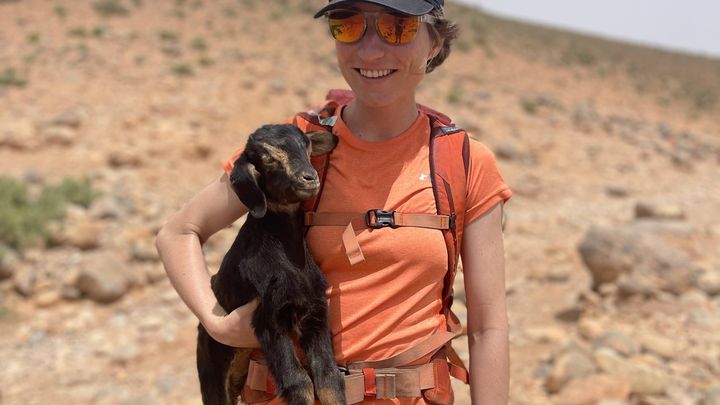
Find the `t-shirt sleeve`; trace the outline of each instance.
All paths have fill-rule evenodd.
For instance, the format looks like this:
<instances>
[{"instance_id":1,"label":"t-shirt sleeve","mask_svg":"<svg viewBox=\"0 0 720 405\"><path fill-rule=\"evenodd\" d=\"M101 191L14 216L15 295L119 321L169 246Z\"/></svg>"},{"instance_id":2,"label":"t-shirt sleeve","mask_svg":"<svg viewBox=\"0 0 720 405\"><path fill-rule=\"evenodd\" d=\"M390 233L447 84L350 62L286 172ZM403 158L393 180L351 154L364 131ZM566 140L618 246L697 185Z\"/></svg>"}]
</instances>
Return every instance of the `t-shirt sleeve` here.
<instances>
[{"instance_id":1,"label":"t-shirt sleeve","mask_svg":"<svg viewBox=\"0 0 720 405\"><path fill-rule=\"evenodd\" d=\"M466 210L465 223L469 224L481 217L488 210L501 201L505 202L511 198L512 192L504 180L498 168L494 154L484 144L472 139L470 141L470 160L468 169L467 188Z\"/></svg>"}]
</instances>

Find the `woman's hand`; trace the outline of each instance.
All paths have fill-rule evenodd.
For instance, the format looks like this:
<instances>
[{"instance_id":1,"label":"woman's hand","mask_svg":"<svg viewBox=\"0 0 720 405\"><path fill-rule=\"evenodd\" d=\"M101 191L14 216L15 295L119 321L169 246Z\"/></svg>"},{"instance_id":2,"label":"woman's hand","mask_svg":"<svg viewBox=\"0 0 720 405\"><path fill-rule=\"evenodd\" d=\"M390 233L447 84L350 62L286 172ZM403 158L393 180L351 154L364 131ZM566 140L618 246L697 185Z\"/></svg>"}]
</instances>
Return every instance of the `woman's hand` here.
<instances>
[{"instance_id":1,"label":"woman's hand","mask_svg":"<svg viewBox=\"0 0 720 405\"><path fill-rule=\"evenodd\" d=\"M251 320L258 303L256 299L242 306L227 314L218 305L211 315L202 322L205 328L213 339L221 343L231 347L254 348L261 347L255 335Z\"/></svg>"}]
</instances>

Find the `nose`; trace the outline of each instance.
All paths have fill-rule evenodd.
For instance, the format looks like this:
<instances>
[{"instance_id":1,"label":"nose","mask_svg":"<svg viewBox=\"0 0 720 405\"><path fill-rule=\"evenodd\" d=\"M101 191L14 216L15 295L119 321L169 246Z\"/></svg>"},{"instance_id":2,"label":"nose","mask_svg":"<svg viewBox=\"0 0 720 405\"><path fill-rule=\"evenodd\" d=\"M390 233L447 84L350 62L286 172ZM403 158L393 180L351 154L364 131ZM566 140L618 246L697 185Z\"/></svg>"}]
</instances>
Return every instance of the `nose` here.
<instances>
[{"instance_id":1,"label":"nose","mask_svg":"<svg viewBox=\"0 0 720 405\"><path fill-rule=\"evenodd\" d=\"M367 18L366 23L367 25L366 32L357 44L358 48L357 55L366 61L370 61L382 58L385 52L385 45L376 30L376 21L372 18Z\"/></svg>"},{"instance_id":2,"label":"nose","mask_svg":"<svg viewBox=\"0 0 720 405\"><path fill-rule=\"evenodd\" d=\"M301 175L302 180L305 182L309 183L318 181L318 176L316 172L304 171Z\"/></svg>"}]
</instances>

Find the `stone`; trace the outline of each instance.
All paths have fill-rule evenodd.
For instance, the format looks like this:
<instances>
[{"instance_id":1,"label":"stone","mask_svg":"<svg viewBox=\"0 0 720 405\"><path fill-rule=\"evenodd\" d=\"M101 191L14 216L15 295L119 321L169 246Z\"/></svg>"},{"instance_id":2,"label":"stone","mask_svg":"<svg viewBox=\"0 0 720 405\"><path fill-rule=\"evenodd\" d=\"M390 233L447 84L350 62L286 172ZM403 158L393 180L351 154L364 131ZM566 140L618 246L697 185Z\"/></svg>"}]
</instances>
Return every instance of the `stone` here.
<instances>
[{"instance_id":1,"label":"stone","mask_svg":"<svg viewBox=\"0 0 720 405\"><path fill-rule=\"evenodd\" d=\"M81 264L79 273L74 285L81 293L94 301L101 303L109 303L122 298L129 288L129 281L124 269L124 261L114 254L106 252L99 252L101 253L86 256Z\"/></svg>"},{"instance_id":2,"label":"stone","mask_svg":"<svg viewBox=\"0 0 720 405\"><path fill-rule=\"evenodd\" d=\"M563 389L563 386L570 381L579 378L585 377L595 373L596 367L592 358L580 350L571 348L558 356L555 360L552 368L545 382L545 389L550 393L556 393Z\"/></svg>"},{"instance_id":3,"label":"stone","mask_svg":"<svg viewBox=\"0 0 720 405\"><path fill-rule=\"evenodd\" d=\"M35 302L38 307L42 308L46 308L53 307L61 301L61 295L59 291L55 290L49 290L38 294L35 298Z\"/></svg>"},{"instance_id":4,"label":"stone","mask_svg":"<svg viewBox=\"0 0 720 405\"><path fill-rule=\"evenodd\" d=\"M720 405L720 384L718 386L708 389L703 398L701 405Z\"/></svg>"},{"instance_id":5,"label":"stone","mask_svg":"<svg viewBox=\"0 0 720 405\"><path fill-rule=\"evenodd\" d=\"M32 150L37 148L41 144L35 135L35 125L31 120L15 117L0 117L0 142L0 147L6 147L18 150Z\"/></svg>"},{"instance_id":6,"label":"stone","mask_svg":"<svg viewBox=\"0 0 720 405\"><path fill-rule=\"evenodd\" d=\"M635 342L632 338L615 330L611 330L599 337L593 344L593 349L598 349L603 347L607 347L624 356L629 357L638 353L640 348L639 344Z\"/></svg>"},{"instance_id":7,"label":"stone","mask_svg":"<svg viewBox=\"0 0 720 405\"><path fill-rule=\"evenodd\" d=\"M698 288L710 296L714 296L720 294L720 269L716 269L711 271L705 271L698 277L696 285Z\"/></svg>"},{"instance_id":8,"label":"stone","mask_svg":"<svg viewBox=\"0 0 720 405\"><path fill-rule=\"evenodd\" d=\"M607 227L593 226L585 235L578 247L583 261L592 276L594 290L607 283L618 283L621 275L625 277L622 282L625 294L645 293L656 290L679 294L688 289L697 279L702 271L684 252L667 243L663 239L648 232L643 232L631 227Z\"/></svg>"},{"instance_id":9,"label":"stone","mask_svg":"<svg viewBox=\"0 0 720 405\"><path fill-rule=\"evenodd\" d=\"M50 126L43 129L40 134L40 139L41 137L43 143L64 146L71 146L75 141L77 136L76 132L72 129L67 127L61 126Z\"/></svg>"},{"instance_id":10,"label":"stone","mask_svg":"<svg viewBox=\"0 0 720 405\"><path fill-rule=\"evenodd\" d=\"M18 254L13 250L5 246L0 244L0 280L11 278L16 271L16 269L20 262Z\"/></svg>"},{"instance_id":11,"label":"stone","mask_svg":"<svg viewBox=\"0 0 720 405\"><path fill-rule=\"evenodd\" d=\"M588 340L595 340L605 332L606 328L603 323L599 320L591 318L582 318L578 323L578 331L582 337Z\"/></svg>"},{"instance_id":12,"label":"stone","mask_svg":"<svg viewBox=\"0 0 720 405\"><path fill-rule=\"evenodd\" d=\"M683 220L686 216L684 209L678 205L667 203L642 201L635 204L635 218L645 218L669 220Z\"/></svg>"},{"instance_id":13,"label":"stone","mask_svg":"<svg viewBox=\"0 0 720 405\"><path fill-rule=\"evenodd\" d=\"M631 392L630 385L620 377L602 374L596 374L573 380L566 386L558 396L553 399L552 403L560 405L586 405L595 404L603 400L627 401Z\"/></svg>"},{"instance_id":14,"label":"stone","mask_svg":"<svg viewBox=\"0 0 720 405\"><path fill-rule=\"evenodd\" d=\"M29 264L22 264L16 268L13 278L14 288L16 292L26 297L30 297L34 292L38 277L38 271L36 267Z\"/></svg>"},{"instance_id":15,"label":"stone","mask_svg":"<svg viewBox=\"0 0 720 405\"><path fill-rule=\"evenodd\" d=\"M658 369L644 364L639 364L628 359L623 358L613 350L608 348L600 348L594 352L594 358L601 370L608 374L622 378L630 384L632 393L646 395L659 395L664 394L666 387L672 384L671 378Z\"/></svg>"},{"instance_id":16,"label":"stone","mask_svg":"<svg viewBox=\"0 0 720 405\"><path fill-rule=\"evenodd\" d=\"M76 129L80 128L82 124L88 117L88 113L86 108L82 106L76 106L66 110L51 120L50 123L53 125L66 127Z\"/></svg>"},{"instance_id":17,"label":"stone","mask_svg":"<svg viewBox=\"0 0 720 405\"><path fill-rule=\"evenodd\" d=\"M638 343L647 351L661 356L666 359L673 359L680 352L681 348L677 339L674 339L646 329L641 329L636 333L635 338Z\"/></svg>"},{"instance_id":18,"label":"stone","mask_svg":"<svg viewBox=\"0 0 720 405\"><path fill-rule=\"evenodd\" d=\"M86 218L78 222L71 222L67 223L64 233L66 237L66 243L83 250L98 249L102 244L101 237L107 226L104 222L99 221L88 218Z\"/></svg>"},{"instance_id":19,"label":"stone","mask_svg":"<svg viewBox=\"0 0 720 405\"><path fill-rule=\"evenodd\" d=\"M142 161L138 153L123 149L121 150L115 150L109 153L107 157L107 161L110 166L114 168L131 167L137 167L141 165Z\"/></svg>"}]
</instances>

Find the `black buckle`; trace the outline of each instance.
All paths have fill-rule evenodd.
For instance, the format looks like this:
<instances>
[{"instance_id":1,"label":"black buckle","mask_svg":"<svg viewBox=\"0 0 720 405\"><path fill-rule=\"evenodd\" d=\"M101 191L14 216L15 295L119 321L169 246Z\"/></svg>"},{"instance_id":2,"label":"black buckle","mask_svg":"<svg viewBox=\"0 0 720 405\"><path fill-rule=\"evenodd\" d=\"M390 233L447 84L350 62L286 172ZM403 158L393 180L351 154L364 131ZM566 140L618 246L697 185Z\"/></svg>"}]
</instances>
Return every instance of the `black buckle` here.
<instances>
[{"instance_id":1,"label":"black buckle","mask_svg":"<svg viewBox=\"0 0 720 405\"><path fill-rule=\"evenodd\" d=\"M394 215L395 211L387 211L376 209L371 209L366 212L365 218L365 222L368 228L378 229L388 227L395 228L396 226L394 222Z\"/></svg>"},{"instance_id":2,"label":"black buckle","mask_svg":"<svg viewBox=\"0 0 720 405\"><path fill-rule=\"evenodd\" d=\"M345 375L350 375L350 372L348 367L344 367L344 366L337 365L338 370Z\"/></svg>"},{"instance_id":3,"label":"black buckle","mask_svg":"<svg viewBox=\"0 0 720 405\"><path fill-rule=\"evenodd\" d=\"M455 230L456 226L456 215L457 214L453 213L449 216L449 224L448 222L449 229L454 230Z\"/></svg>"}]
</instances>

